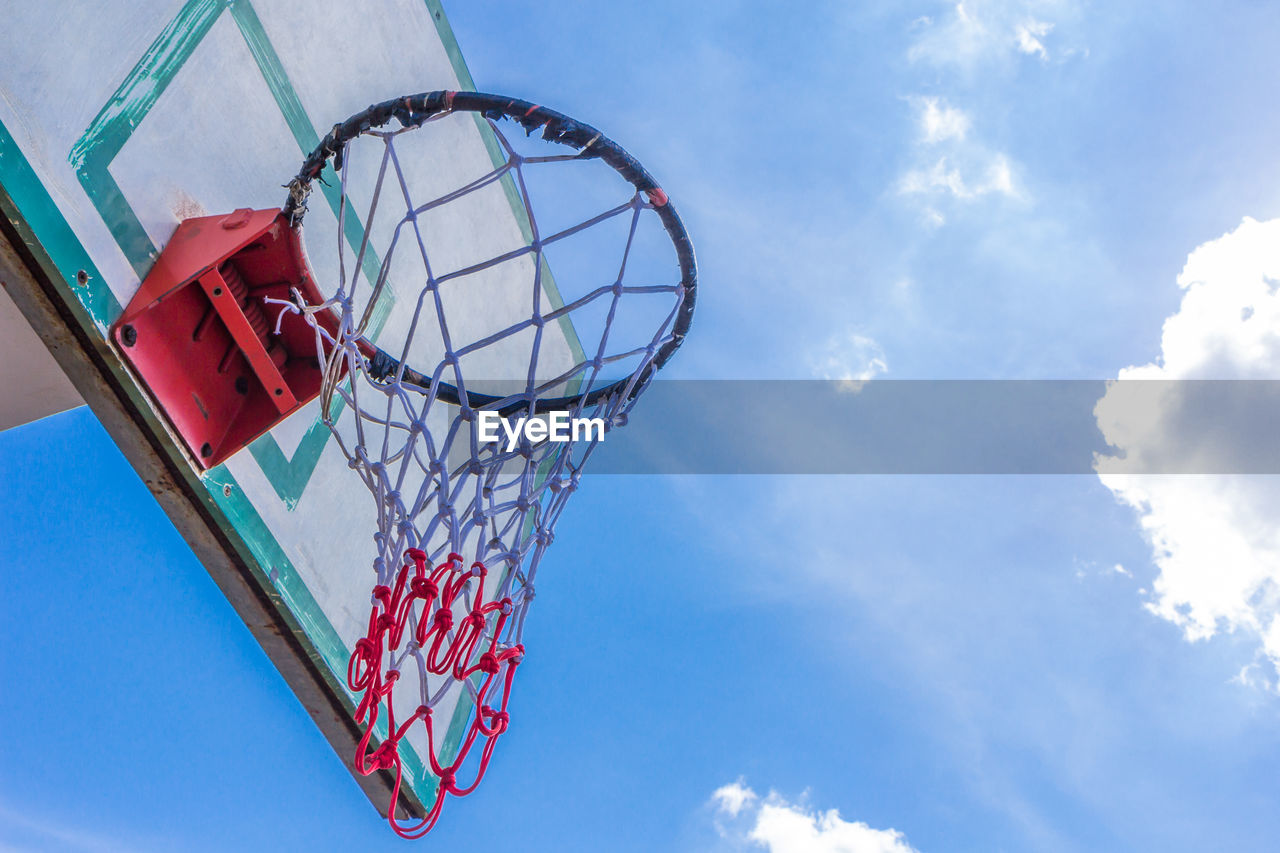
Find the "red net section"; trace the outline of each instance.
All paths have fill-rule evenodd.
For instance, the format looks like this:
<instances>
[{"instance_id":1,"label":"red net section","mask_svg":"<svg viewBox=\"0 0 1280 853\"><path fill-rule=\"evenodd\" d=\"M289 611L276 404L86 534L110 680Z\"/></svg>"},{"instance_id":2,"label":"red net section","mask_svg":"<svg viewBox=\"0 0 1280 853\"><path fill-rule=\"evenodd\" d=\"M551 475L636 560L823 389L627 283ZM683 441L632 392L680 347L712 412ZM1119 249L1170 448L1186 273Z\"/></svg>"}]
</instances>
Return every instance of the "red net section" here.
<instances>
[{"instance_id":1,"label":"red net section","mask_svg":"<svg viewBox=\"0 0 1280 853\"><path fill-rule=\"evenodd\" d=\"M367 634L357 642L348 666L348 686L361 697L355 719L366 727L355 757L356 770L365 776L387 768L396 776L388 821L401 838L422 838L435 824L447 795L469 795L482 779L498 737L508 728L507 704L515 671L523 656L522 644L500 649L498 639L513 611L513 601L506 597L485 603L486 567L478 561L467 567L459 554L450 554L447 561L430 570L425 551L410 549L392 587L381 585L374 589ZM471 721L452 764L443 767L436 757L436 731L431 707L421 704L408 719L397 721L394 708L395 688L401 674L397 667L411 659L429 675L445 680L444 689L466 687L475 703ZM438 779L435 798L424 819L405 826L394 816L403 776L400 742L419 724L424 728L431 771ZM457 776L479 742L479 763L469 784L460 783ZM388 737L370 752L370 741L376 725L385 713ZM497 620L491 632L487 630L491 620ZM456 620L458 607L466 614Z\"/></svg>"}]
</instances>

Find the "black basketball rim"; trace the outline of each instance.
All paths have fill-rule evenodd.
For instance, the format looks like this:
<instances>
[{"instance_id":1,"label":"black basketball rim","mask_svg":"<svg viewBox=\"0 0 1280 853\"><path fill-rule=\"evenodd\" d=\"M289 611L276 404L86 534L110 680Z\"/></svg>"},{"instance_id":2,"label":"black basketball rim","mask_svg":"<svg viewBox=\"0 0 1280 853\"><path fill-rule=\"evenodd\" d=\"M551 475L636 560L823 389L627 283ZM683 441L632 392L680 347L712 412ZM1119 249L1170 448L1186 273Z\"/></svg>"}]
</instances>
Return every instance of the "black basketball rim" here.
<instances>
[{"instance_id":1,"label":"black basketball rim","mask_svg":"<svg viewBox=\"0 0 1280 853\"><path fill-rule=\"evenodd\" d=\"M494 120L505 118L514 121L529 133L541 129L542 139L575 148L583 158L600 158L648 198L673 244L679 261L684 297L672 328L672 336L640 372L585 393L537 400L533 408L534 414L586 407L613 395L631 382L628 398L634 398L682 344L691 323L696 297L697 265L692 243L676 209L651 175L629 152L594 128L544 106L511 97L467 91L450 92L441 90L404 96L375 104L334 126L307 158L297 176L288 184L290 192L283 211L295 229L301 227L312 182L319 177L325 165L331 161L336 171L342 167L342 154L346 143L395 119L404 127L418 127L430 118L446 112L472 111ZM399 360L375 347L376 353L368 366L375 378L384 378L399 369ZM466 402L472 408L491 406L507 398L467 391ZM402 381L425 389L431 385L431 379L405 364ZM457 388L441 381L436 396L450 404L463 404ZM506 406L503 411L528 411L527 401Z\"/></svg>"}]
</instances>

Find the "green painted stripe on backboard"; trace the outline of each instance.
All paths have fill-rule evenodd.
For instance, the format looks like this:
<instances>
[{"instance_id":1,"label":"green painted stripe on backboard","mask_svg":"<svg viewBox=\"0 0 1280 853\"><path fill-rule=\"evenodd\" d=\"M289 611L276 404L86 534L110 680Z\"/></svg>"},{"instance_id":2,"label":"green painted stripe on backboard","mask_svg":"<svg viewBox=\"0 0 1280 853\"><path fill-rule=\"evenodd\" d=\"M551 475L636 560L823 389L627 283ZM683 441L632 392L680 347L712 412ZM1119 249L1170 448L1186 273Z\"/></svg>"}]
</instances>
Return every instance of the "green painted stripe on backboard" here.
<instances>
[{"instance_id":1,"label":"green painted stripe on backboard","mask_svg":"<svg viewBox=\"0 0 1280 853\"><path fill-rule=\"evenodd\" d=\"M307 114L291 83L278 55L269 40L256 13L248 0L238 0L230 5L231 16L236 23L304 158L319 145L321 138ZM318 186L333 212L335 219L339 218L340 200L340 179L330 166L326 166L318 181ZM344 233L350 246L357 251L364 237L364 228L358 217L345 217L343 221ZM369 281L376 280L381 262L373 247L368 247L362 262L362 269ZM378 306L381 312L389 313L395 295L388 289L383 295L388 304Z\"/></svg>"},{"instance_id":2,"label":"green painted stripe on backboard","mask_svg":"<svg viewBox=\"0 0 1280 853\"><path fill-rule=\"evenodd\" d=\"M28 248L33 252L67 303L76 309L76 319L87 328L95 329L104 340L111 322L120 315L122 309L68 223L57 208L6 127L0 122L0 209L19 232ZM88 281L80 286L77 274L83 270Z\"/></svg>"},{"instance_id":3,"label":"green painted stripe on backboard","mask_svg":"<svg viewBox=\"0 0 1280 853\"><path fill-rule=\"evenodd\" d=\"M207 34L225 7L223 0L190 0L157 38L71 150L68 158L86 192L139 277L144 278L158 252L109 171L109 166L191 53ZM133 97L121 97L122 92Z\"/></svg>"}]
</instances>

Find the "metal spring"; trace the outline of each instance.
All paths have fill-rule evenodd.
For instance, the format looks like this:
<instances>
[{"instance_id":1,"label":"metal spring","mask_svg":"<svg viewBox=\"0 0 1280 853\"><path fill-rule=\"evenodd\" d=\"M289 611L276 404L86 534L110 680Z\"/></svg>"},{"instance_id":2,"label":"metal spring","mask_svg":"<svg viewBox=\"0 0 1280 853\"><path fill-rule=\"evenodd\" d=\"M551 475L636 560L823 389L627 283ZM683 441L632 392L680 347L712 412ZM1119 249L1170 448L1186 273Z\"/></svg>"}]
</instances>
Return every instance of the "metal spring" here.
<instances>
[{"instance_id":1,"label":"metal spring","mask_svg":"<svg viewBox=\"0 0 1280 853\"><path fill-rule=\"evenodd\" d=\"M235 266L229 262L221 267L219 271L229 289L243 309L246 318L260 340L265 344L270 330L270 325L260 300L252 298L248 284Z\"/></svg>"}]
</instances>

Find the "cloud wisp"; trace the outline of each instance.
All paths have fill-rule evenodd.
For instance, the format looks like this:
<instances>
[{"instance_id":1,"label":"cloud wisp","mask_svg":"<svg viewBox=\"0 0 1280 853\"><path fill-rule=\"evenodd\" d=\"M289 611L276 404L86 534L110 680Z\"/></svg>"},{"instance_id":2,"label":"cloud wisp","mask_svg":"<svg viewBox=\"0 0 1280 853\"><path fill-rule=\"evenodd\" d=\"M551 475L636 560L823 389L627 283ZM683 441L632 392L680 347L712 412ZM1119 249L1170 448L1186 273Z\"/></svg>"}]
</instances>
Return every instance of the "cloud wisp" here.
<instances>
[{"instance_id":1,"label":"cloud wisp","mask_svg":"<svg viewBox=\"0 0 1280 853\"><path fill-rule=\"evenodd\" d=\"M935 228L947 223L947 216L941 208L972 203L985 197L1020 199L1024 196L1015 179L1015 168L1007 154L992 149L972 137L973 121L969 113L936 96L919 96L908 99L916 113L916 137L912 146L912 162L897 180L896 195L916 200L923 205L922 220L928 227Z\"/></svg>"},{"instance_id":2,"label":"cloud wisp","mask_svg":"<svg viewBox=\"0 0 1280 853\"><path fill-rule=\"evenodd\" d=\"M938 97L925 97L918 99L921 108L920 123L925 142L933 144L951 139L963 140L970 127L971 121L969 116L962 110L951 106Z\"/></svg>"},{"instance_id":3,"label":"cloud wisp","mask_svg":"<svg viewBox=\"0 0 1280 853\"><path fill-rule=\"evenodd\" d=\"M1015 42L1020 53L1037 56L1043 60L1048 60L1048 53L1043 40L1053 30L1053 25L1042 21L1029 20L1017 25L1015 29Z\"/></svg>"},{"instance_id":4,"label":"cloud wisp","mask_svg":"<svg viewBox=\"0 0 1280 853\"><path fill-rule=\"evenodd\" d=\"M852 383L858 386L889 371L887 360L881 345L871 337L852 330L845 330L830 337L822 348L812 356L811 362L815 375L823 379Z\"/></svg>"},{"instance_id":5,"label":"cloud wisp","mask_svg":"<svg viewBox=\"0 0 1280 853\"><path fill-rule=\"evenodd\" d=\"M1024 57L1034 57L1047 62L1052 54L1049 39L1056 26L1044 17L1070 16L1072 4L1053 0L969 0L956 3L944 14L934 18L917 18L911 26L917 35L907 55L910 61L938 67L954 67L967 72L982 64L1007 62ZM1076 49L1062 48L1055 52L1064 57L1078 54Z\"/></svg>"}]
</instances>

